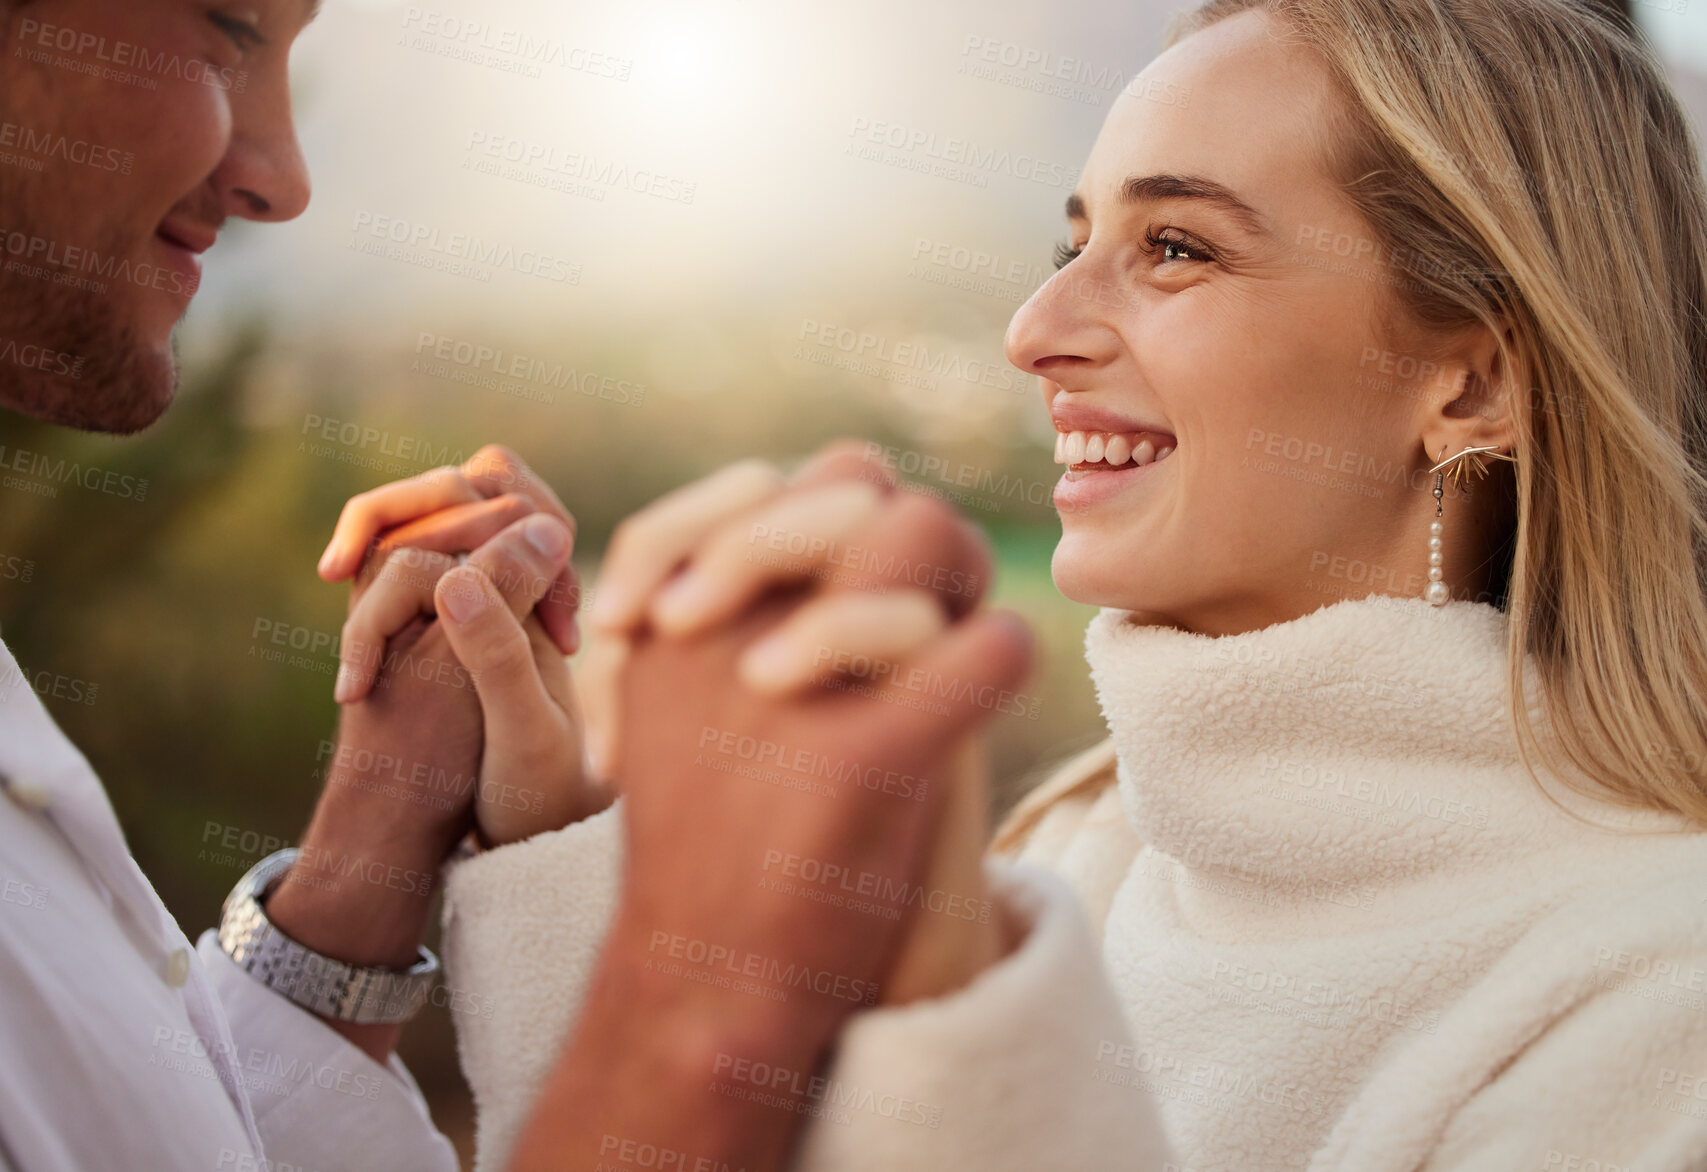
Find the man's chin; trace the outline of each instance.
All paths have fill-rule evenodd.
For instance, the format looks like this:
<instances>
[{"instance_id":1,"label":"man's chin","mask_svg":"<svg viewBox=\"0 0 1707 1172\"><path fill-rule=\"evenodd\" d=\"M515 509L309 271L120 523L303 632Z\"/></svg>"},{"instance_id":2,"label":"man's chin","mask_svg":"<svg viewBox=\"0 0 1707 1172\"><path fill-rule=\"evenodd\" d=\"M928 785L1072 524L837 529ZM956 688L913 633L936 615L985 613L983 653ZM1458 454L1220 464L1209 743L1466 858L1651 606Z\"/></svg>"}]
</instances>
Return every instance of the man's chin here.
<instances>
[{"instance_id":1,"label":"man's chin","mask_svg":"<svg viewBox=\"0 0 1707 1172\"><path fill-rule=\"evenodd\" d=\"M91 297L59 291L62 295L43 299L54 304L39 306L15 332L42 339L42 346L65 357L51 369L13 369L0 379L0 404L41 421L87 431L123 435L141 432L160 418L174 398L179 376L173 333L168 329L155 339L122 321L112 305Z\"/></svg>"},{"instance_id":2,"label":"man's chin","mask_svg":"<svg viewBox=\"0 0 1707 1172\"><path fill-rule=\"evenodd\" d=\"M85 355L72 376L36 370L14 372L14 376L0 381L0 404L43 422L99 433L126 435L142 431L158 420L174 399L177 383L177 363L170 347L154 350L109 345Z\"/></svg>"}]
</instances>

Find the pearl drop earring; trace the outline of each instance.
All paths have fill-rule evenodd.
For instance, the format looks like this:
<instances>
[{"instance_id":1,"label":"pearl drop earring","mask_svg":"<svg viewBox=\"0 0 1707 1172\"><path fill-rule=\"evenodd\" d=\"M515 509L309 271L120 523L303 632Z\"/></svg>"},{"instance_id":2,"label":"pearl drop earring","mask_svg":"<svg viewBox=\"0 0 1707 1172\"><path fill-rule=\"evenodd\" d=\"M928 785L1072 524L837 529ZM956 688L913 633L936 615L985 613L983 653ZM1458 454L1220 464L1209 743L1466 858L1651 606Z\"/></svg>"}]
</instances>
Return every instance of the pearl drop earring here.
<instances>
[{"instance_id":1,"label":"pearl drop earring","mask_svg":"<svg viewBox=\"0 0 1707 1172\"><path fill-rule=\"evenodd\" d=\"M1450 592L1443 579L1443 541L1444 525L1441 519L1442 513L1444 473L1437 469L1435 483L1432 491L1436 502L1436 518L1430 523L1429 552L1428 584L1424 597L1431 605L1442 606L1449 600ZM1440 453L1444 457L1445 449L1444 445Z\"/></svg>"},{"instance_id":2,"label":"pearl drop earring","mask_svg":"<svg viewBox=\"0 0 1707 1172\"><path fill-rule=\"evenodd\" d=\"M1493 446L1468 446L1450 459L1441 459L1429 470L1437 476L1432 492L1436 502L1435 519L1430 523L1428 584L1423 597L1433 606L1441 606L1450 600L1450 591L1444 580L1443 500L1446 469L1451 467L1455 488L1462 488L1468 480L1467 469L1474 472L1477 479L1486 478L1488 471L1483 456L1515 463L1515 457L1503 453ZM1447 447L1443 444L1439 455L1443 458Z\"/></svg>"}]
</instances>

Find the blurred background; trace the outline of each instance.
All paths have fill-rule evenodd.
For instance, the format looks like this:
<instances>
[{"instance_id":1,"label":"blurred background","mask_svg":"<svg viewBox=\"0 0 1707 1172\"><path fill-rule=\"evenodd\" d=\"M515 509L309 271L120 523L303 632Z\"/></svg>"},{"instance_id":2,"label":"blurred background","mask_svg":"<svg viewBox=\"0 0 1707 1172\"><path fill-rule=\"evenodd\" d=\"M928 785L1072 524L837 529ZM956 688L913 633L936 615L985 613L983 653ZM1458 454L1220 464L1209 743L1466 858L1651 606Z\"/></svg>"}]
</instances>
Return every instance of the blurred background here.
<instances>
[{"instance_id":1,"label":"blurred background","mask_svg":"<svg viewBox=\"0 0 1707 1172\"><path fill-rule=\"evenodd\" d=\"M1006 807L1052 762L1102 735L1079 641L1090 612L1053 591L1052 432L1032 384L1002 360L1005 322L1050 270L1064 203L1111 100L1157 50L1173 3L1153 0L830 2L633 0L618 6L518 0L410 4L329 0L294 54L299 126L316 187L308 214L286 226L229 225L181 335L185 387L163 424L132 440L89 438L0 415L0 445L45 456L40 475L8 475L0 499L0 629L53 712L103 776L141 864L191 935L213 922L228 887L259 857L294 840L309 814L336 714L330 693L345 590L320 583L313 568L343 501L356 492L465 458L488 440L510 444L555 486L580 521L579 568L595 590L599 556L614 523L660 494L743 456L791 461L842 434L871 439L904 471L980 520L1001 555L996 597L1033 618L1045 651L1033 717L1003 717L993 732L998 806ZM1707 112L1707 4L1656 0L1626 13L1663 56L1692 111ZM447 1013L431 1008L410 1031L403 1054L466 1155L471 1114Z\"/></svg>"}]
</instances>

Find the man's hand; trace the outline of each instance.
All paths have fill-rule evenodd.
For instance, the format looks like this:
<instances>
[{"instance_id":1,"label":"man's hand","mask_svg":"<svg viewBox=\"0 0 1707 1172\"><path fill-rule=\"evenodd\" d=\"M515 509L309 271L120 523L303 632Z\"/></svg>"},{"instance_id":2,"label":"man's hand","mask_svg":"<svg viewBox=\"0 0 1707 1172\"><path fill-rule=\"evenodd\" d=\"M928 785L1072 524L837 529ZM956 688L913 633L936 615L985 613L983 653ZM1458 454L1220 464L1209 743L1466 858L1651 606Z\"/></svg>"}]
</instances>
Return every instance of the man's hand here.
<instances>
[{"instance_id":1,"label":"man's hand","mask_svg":"<svg viewBox=\"0 0 1707 1172\"><path fill-rule=\"evenodd\" d=\"M395 635L445 612L451 647L467 666L478 690L485 718L486 742L481 762L477 827L488 846L566 825L608 804L608 797L584 772L580 715L564 655L578 648L580 585L568 561L575 534L575 521L548 486L514 454L499 446L486 446L461 468L443 469L362 494L348 502L320 566L323 577L344 575L349 548L373 550L354 578L351 613L342 638L338 698L347 704L369 694L382 650ZM475 577L452 560L470 551ZM555 577L544 578L536 554L544 557ZM500 594L508 605L509 618L495 602Z\"/></svg>"},{"instance_id":2,"label":"man's hand","mask_svg":"<svg viewBox=\"0 0 1707 1172\"><path fill-rule=\"evenodd\" d=\"M742 681L761 694L781 696L862 684L847 668L885 676L983 598L993 566L978 531L938 502L904 495L876 445L846 439L824 447L791 478L760 460L741 461L664 497L619 526L600 571L598 598L591 611L594 637L578 669L593 769L608 778L620 760L620 690L634 640L652 623L688 636L708 629L746 601L782 585L816 583L775 631L748 648L738 663ZM981 860L988 841L987 769L980 749L967 745L952 772L953 785L933 848L932 889L951 892L979 910L972 918L932 916L918 918L880 996L885 1003L900 1003L958 990L1005 953L1009 943L986 890Z\"/></svg>"},{"instance_id":3,"label":"man's hand","mask_svg":"<svg viewBox=\"0 0 1707 1172\"><path fill-rule=\"evenodd\" d=\"M1029 636L1015 619L974 612L988 574L988 555L973 531L939 503L895 491L887 476L844 446L824 454L790 487L749 466L678 494L632 524L607 563L600 634L617 633L626 647L611 750L628 804L625 897L566 1058L542 1098L515 1167L592 1167L611 1134L753 1168L781 1167L798 1118L707 1090L721 1061L754 1061L810 1079L846 1018L898 975L913 996L941 990L941 969L964 959L923 921L960 915L919 909L979 908L977 894L926 888L970 869L981 894L982 790L965 767L967 736L993 713L981 698L1019 686L1029 664ZM861 639L891 658L877 678L850 678L834 665ZM956 856L946 869L938 860L944 845Z\"/></svg>"},{"instance_id":4,"label":"man's hand","mask_svg":"<svg viewBox=\"0 0 1707 1172\"><path fill-rule=\"evenodd\" d=\"M302 856L268 900L268 914L288 936L322 953L358 964L405 968L417 955L441 861L476 820L492 838L505 838L519 814L568 822L603 804L584 786L578 730L562 654L532 613L549 598L571 609L577 593L569 560L574 530L560 509L542 510L530 495L505 494L455 510L428 530L385 534L357 579L342 644L345 703L338 740L327 760L325 787L302 845ZM381 1061L395 1042L399 1027L332 1024ZM478 457L490 470L496 457L486 449ZM475 547L464 565L455 555Z\"/></svg>"}]
</instances>

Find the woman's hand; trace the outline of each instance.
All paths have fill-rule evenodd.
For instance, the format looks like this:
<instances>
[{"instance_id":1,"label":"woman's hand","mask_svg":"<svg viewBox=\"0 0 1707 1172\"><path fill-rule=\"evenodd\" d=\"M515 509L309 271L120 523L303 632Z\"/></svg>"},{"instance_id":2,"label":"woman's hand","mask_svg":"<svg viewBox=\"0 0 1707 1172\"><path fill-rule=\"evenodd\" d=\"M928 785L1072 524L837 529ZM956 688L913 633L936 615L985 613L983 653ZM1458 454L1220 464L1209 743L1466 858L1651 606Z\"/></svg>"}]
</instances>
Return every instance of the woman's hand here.
<instances>
[{"instance_id":1,"label":"woman's hand","mask_svg":"<svg viewBox=\"0 0 1707 1172\"><path fill-rule=\"evenodd\" d=\"M580 590L569 561L575 535L573 519L526 465L505 449L488 447L460 469L444 469L363 494L348 503L321 566L322 575L333 579L352 572L351 551L373 551L355 565L349 618L343 631L337 698L350 709L359 708L375 686L412 669L408 647L431 634L442 639L478 698L484 728L475 816L482 839L490 844L509 842L581 819L609 801L584 771L580 721L563 649L578 644L575 614ZM393 721L428 720L426 713L391 705Z\"/></svg>"}]
</instances>

